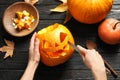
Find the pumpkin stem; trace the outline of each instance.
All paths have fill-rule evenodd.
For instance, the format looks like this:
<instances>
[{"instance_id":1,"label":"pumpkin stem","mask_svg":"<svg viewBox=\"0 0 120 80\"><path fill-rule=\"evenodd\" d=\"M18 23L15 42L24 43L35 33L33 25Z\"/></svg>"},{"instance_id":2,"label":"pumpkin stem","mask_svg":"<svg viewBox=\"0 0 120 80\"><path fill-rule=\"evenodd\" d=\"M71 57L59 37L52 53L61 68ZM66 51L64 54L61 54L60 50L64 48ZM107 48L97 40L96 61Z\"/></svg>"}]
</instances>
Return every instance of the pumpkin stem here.
<instances>
[{"instance_id":1,"label":"pumpkin stem","mask_svg":"<svg viewBox=\"0 0 120 80\"><path fill-rule=\"evenodd\" d=\"M119 25L120 21L118 22L116 22L113 28L114 30L116 27L118 23Z\"/></svg>"}]
</instances>

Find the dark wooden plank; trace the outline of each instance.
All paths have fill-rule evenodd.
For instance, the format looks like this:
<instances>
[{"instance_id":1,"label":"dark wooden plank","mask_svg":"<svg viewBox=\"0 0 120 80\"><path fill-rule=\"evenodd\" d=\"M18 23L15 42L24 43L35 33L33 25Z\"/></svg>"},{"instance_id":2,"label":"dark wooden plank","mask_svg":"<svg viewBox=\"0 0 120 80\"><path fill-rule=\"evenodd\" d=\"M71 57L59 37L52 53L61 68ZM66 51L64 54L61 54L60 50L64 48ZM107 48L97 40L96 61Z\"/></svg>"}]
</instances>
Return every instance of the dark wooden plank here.
<instances>
[{"instance_id":1,"label":"dark wooden plank","mask_svg":"<svg viewBox=\"0 0 120 80\"><path fill-rule=\"evenodd\" d=\"M47 5L51 4L49 5L56 4L60 4L60 1L58 0L51 0L53 1L49 0L40 0L34 5L42 5L49 4ZM6 5L10 4L21 1L25 1L23 0L2 0L0 4L1 5Z\"/></svg>"},{"instance_id":2,"label":"dark wooden plank","mask_svg":"<svg viewBox=\"0 0 120 80\"><path fill-rule=\"evenodd\" d=\"M113 4L120 4L120 1L118 0L113 0Z\"/></svg>"},{"instance_id":3,"label":"dark wooden plank","mask_svg":"<svg viewBox=\"0 0 120 80\"><path fill-rule=\"evenodd\" d=\"M21 76L21 75L23 72L24 71L16 70L0 70L0 80L19 80Z\"/></svg>"},{"instance_id":4,"label":"dark wooden plank","mask_svg":"<svg viewBox=\"0 0 120 80\"><path fill-rule=\"evenodd\" d=\"M19 69L23 70L27 64L28 57L28 53L27 55L28 52L24 52L20 51L22 52L16 51L18 52L15 52L14 56L11 58L5 60L1 59L3 58L3 55L1 55L0 68L1 69L14 69L19 70ZM74 53L70 59L66 62L63 64L61 64L62 67L62 65L66 66L67 64L67 68L65 68L69 70L72 69L86 69L85 65L83 64L82 59L81 59L79 54L78 53ZM111 65L111 66L115 68L113 69L119 70L120 65L117 63L120 63L119 56L120 58L120 55L112 56L114 55L109 56L111 55L106 55L101 54ZM109 54L111 54L110 52ZM43 64L42 66L44 66Z\"/></svg>"},{"instance_id":5,"label":"dark wooden plank","mask_svg":"<svg viewBox=\"0 0 120 80\"><path fill-rule=\"evenodd\" d=\"M54 4L58 4L62 3L58 0L51 0L53 1L47 0L39 0L38 3L34 4L37 5L41 5L50 4L50 5ZM5 4L3 5L10 4L11 4L15 2L18 2L18 0L7 0L2 0L0 4L0 5ZM120 1L118 0L113 0L113 4L116 4L114 5L119 4L120 4ZM19 0L20 1L25 1L23 0Z\"/></svg>"},{"instance_id":6,"label":"dark wooden plank","mask_svg":"<svg viewBox=\"0 0 120 80\"><path fill-rule=\"evenodd\" d=\"M37 5L36 8L38 9L40 17L40 20L47 20L54 19L52 20L56 19L54 20L61 19L63 20L65 16L65 13L51 13L50 10L51 9L55 7L57 5L44 5L46 6L41 5ZM3 15L5 10L6 9L10 6L8 5L0 5L0 7L4 7L2 8L0 8L0 15ZM1 16L0 16L1 19L3 17Z\"/></svg>"},{"instance_id":7,"label":"dark wooden plank","mask_svg":"<svg viewBox=\"0 0 120 80\"><path fill-rule=\"evenodd\" d=\"M49 79L56 80L93 80L93 78L92 73L88 70L59 70L55 71L52 69L53 70L49 70L49 72L44 70L44 71L39 73L39 72L35 72L39 74L36 75L35 77L35 80L39 78L41 80L51 80ZM113 80L113 77L110 75L108 75L108 80ZM119 80L120 78L119 77L115 80ZM43 76L50 76L48 77L41 77ZM57 76L54 76L55 75Z\"/></svg>"},{"instance_id":8,"label":"dark wooden plank","mask_svg":"<svg viewBox=\"0 0 120 80\"><path fill-rule=\"evenodd\" d=\"M65 13L52 13L51 14L50 9L54 8L59 4L46 4L42 3L39 5L35 5L35 6L39 11L40 15L39 13L40 17L40 19L64 19L65 17ZM113 4L113 6L110 13L109 13L107 17L112 17L118 19L120 18L119 13L120 13L119 8L120 4L119 6L119 2L116 1L118 0L115 1L113 2L118 4ZM1 10L0 15L3 15L3 13L8 6L10 6L10 4L5 4L7 5L1 4L0 6L3 6L3 8L0 8L0 12ZM43 1L43 2L48 3L53 3L51 2L55 3L53 2L59 3L59 1L48 1L50 0L46 1L47 2ZM6 3L9 1L6 2L6 0L3 0L1 3ZM13 2L11 4L14 2L17 2L13 0Z\"/></svg>"},{"instance_id":9,"label":"dark wooden plank","mask_svg":"<svg viewBox=\"0 0 120 80\"><path fill-rule=\"evenodd\" d=\"M44 69L44 71L41 71L37 70L36 72L36 76L35 74L34 80L93 80L93 78L91 72L88 70L57 70L57 71L53 69L50 70L49 68L49 71ZM19 80L22 75L24 71L22 70L13 70L15 71L9 70L0 70L1 77L0 75L1 78L0 79L3 80ZM114 80L112 76L110 75L108 75L108 80ZM120 80L120 77L116 78L118 79L114 79L116 80ZM7 76L12 76L10 77L5 77ZM7 75L4 75L5 74Z\"/></svg>"}]
</instances>

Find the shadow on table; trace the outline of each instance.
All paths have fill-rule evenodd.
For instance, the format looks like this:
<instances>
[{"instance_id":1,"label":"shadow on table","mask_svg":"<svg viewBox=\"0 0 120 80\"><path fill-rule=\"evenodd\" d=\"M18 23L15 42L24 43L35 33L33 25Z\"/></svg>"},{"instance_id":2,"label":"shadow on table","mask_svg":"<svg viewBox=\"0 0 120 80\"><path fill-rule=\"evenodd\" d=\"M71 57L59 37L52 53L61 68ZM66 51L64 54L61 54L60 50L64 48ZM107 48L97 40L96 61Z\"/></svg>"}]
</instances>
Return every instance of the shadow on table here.
<instances>
[{"instance_id":1,"label":"shadow on table","mask_svg":"<svg viewBox=\"0 0 120 80\"><path fill-rule=\"evenodd\" d=\"M67 67L67 64L64 64L53 67L49 67L44 65L45 64L40 63L40 66L39 64L37 71L36 69L36 73L34 79L35 80L61 80L61 78L62 78L65 71Z\"/></svg>"}]
</instances>

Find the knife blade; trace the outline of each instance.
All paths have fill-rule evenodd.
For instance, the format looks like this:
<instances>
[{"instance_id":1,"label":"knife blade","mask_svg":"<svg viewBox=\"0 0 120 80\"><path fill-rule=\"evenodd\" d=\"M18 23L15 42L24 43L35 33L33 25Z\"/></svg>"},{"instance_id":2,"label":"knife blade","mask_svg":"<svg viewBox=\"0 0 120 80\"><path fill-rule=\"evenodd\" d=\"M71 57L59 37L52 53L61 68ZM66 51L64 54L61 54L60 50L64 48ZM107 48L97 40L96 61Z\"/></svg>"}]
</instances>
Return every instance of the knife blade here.
<instances>
[{"instance_id":1,"label":"knife blade","mask_svg":"<svg viewBox=\"0 0 120 80\"><path fill-rule=\"evenodd\" d=\"M80 51L76 45L68 41L68 44L74 48L76 52L77 51L79 54L80 52Z\"/></svg>"}]
</instances>

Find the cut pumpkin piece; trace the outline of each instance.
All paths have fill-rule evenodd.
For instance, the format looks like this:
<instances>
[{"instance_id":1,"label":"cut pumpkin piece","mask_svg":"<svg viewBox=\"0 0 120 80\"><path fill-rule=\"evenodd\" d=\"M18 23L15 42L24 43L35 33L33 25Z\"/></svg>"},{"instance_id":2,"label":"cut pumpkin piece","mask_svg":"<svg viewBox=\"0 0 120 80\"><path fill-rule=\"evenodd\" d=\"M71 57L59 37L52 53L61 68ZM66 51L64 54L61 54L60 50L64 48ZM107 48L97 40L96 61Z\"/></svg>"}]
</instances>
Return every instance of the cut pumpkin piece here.
<instances>
[{"instance_id":1,"label":"cut pumpkin piece","mask_svg":"<svg viewBox=\"0 0 120 80\"><path fill-rule=\"evenodd\" d=\"M70 58L73 53L74 49L68 44L68 40L69 41L74 44L74 39L70 31L63 25L57 23L52 25L51 25L39 31L38 32L36 37L40 40L40 46L41 60L45 65L50 66L55 66L61 64L65 62Z\"/></svg>"}]
</instances>

